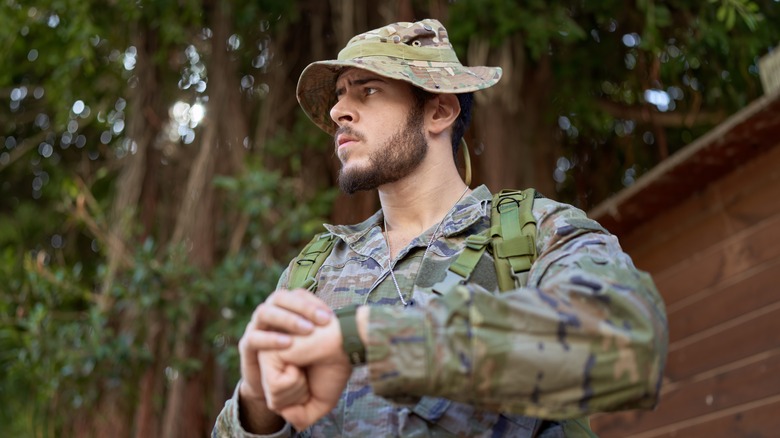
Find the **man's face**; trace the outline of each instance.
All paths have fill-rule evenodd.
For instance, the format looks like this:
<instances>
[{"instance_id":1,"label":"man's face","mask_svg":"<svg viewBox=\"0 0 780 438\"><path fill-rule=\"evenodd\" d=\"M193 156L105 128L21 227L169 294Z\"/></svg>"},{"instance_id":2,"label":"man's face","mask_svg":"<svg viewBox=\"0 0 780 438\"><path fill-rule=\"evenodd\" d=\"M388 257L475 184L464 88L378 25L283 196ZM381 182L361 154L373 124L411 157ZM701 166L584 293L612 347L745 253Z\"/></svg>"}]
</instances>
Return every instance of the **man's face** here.
<instances>
[{"instance_id":1,"label":"man's face","mask_svg":"<svg viewBox=\"0 0 780 438\"><path fill-rule=\"evenodd\" d=\"M374 189L384 184L395 182L411 174L426 156L428 145L425 137L423 119L424 115L423 108L415 101L410 85L403 82L384 78L364 70L352 69L340 75L336 85L337 102L331 110L331 117L339 126L334 136L336 152L342 164L338 182L343 192L351 194L357 191Z\"/></svg>"}]
</instances>

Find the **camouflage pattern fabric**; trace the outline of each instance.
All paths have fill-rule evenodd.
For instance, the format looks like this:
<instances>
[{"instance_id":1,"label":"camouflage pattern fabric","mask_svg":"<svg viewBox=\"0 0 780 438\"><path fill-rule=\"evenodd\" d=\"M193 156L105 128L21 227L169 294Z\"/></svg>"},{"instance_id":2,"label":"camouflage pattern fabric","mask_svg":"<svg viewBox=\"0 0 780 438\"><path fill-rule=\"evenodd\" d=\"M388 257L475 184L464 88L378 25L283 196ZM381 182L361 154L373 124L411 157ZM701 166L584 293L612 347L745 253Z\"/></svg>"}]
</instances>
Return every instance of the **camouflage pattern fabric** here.
<instances>
[{"instance_id":1,"label":"camouflage pattern fabric","mask_svg":"<svg viewBox=\"0 0 780 438\"><path fill-rule=\"evenodd\" d=\"M481 90L492 86L498 82L502 73L501 67L465 67L460 63L448 38L447 31L441 23L433 18L412 23L406 22L395 23L353 37L339 54L337 60L318 61L311 64L301 73L297 88L297 98L304 111L315 124L332 136L337 127L328 114L336 101L335 88L337 77L344 68L355 67L370 71L388 78L400 80L433 93L463 93Z\"/></svg>"},{"instance_id":2,"label":"camouflage pattern fabric","mask_svg":"<svg viewBox=\"0 0 780 438\"><path fill-rule=\"evenodd\" d=\"M482 185L456 205L423 261L432 228L418 237L399 253L393 267L405 300L415 303L404 308L389 275L387 247L381 231L382 211L357 226L327 226L340 239L318 274L318 295L334 308L357 303L371 306L366 366L356 367L337 408L299 436L542 436L564 436L568 419L603 411L654 407L658 397L668 341L667 323L663 302L648 275L636 269L615 238L576 208L547 199L536 199L533 212L538 224L536 244L539 256L524 280L528 284L513 291L499 293L491 256L486 252L476 267L470 283L439 296L430 288L444 277L448 266L463 248L465 238L490 226L490 192ZM214 430L214 436L246 436L238 423L236 395L226 405ZM286 429L276 436L289 436L293 431Z\"/></svg>"}]
</instances>

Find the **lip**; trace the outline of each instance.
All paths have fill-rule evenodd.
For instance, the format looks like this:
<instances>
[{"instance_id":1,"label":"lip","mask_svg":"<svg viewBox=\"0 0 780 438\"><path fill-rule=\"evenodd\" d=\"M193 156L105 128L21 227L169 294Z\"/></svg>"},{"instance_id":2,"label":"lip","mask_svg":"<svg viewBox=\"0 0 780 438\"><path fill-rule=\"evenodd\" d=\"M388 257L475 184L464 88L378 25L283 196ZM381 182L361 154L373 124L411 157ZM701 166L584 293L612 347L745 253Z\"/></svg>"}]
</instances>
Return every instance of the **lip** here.
<instances>
[{"instance_id":1,"label":"lip","mask_svg":"<svg viewBox=\"0 0 780 438\"><path fill-rule=\"evenodd\" d=\"M358 140L354 137L352 137L348 135L342 135L344 134L340 135L339 135L337 139L337 143L339 148L346 146L352 143L356 143Z\"/></svg>"}]
</instances>

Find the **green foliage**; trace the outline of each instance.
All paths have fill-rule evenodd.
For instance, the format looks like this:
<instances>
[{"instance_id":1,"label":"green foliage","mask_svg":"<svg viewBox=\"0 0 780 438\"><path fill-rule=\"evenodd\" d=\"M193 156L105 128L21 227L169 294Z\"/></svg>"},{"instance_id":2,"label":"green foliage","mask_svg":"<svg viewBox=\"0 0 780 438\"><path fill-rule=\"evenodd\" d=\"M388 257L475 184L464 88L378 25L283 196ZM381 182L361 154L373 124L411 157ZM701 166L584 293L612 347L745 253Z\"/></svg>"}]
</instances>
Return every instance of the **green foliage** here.
<instances>
[{"instance_id":1,"label":"green foliage","mask_svg":"<svg viewBox=\"0 0 780 438\"><path fill-rule=\"evenodd\" d=\"M780 20L780 6L774 0L711 0L707 2L638 0L635 8L627 8L625 2L550 2L495 0L484 2L466 0L455 3L450 9L450 34L462 57L465 50L475 39L487 40L494 48L510 38L523 44L528 58L526 76L534 75L537 60L544 56L551 65L554 85L550 89L550 108L533 108L544 113L549 126L559 125L564 165L555 172L559 198L574 202L575 179L595 175L579 185L591 188L588 193L580 193L577 199L590 198L592 203L580 206L586 208L628 185L667 154L672 153L713 127L713 123L691 123L697 114L733 113L761 94L755 61L772 46L780 43L780 28L771 24ZM667 118L666 124L655 127L648 116L663 113L679 116L677 124Z\"/></svg>"},{"instance_id":2,"label":"green foliage","mask_svg":"<svg viewBox=\"0 0 780 438\"><path fill-rule=\"evenodd\" d=\"M230 208L238 208L250 217L248 232L252 236L251 245L257 247L273 242L290 242L295 247L314 234L322 230L322 224L329 212L333 201L338 193L333 187L313 192L302 186L302 178L286 177L281 170L269 170L262 157L252 157L246 164L246 172L239 176L223 176L215 179L215 184L230 194L231 204ZM302 160L306 153L300 146L307 145L315 149L323 148L330 144L325 134L313 127L302 112L298 112L296 122L290 131L282 131L265 143L264 148L269 155L284 162L288 174L299 175L306 172ZM281 259L289 259L290 254L281 254Z\"/></svg>"},{"instance_id":3,"label":"green foliage","mask_svg":"<svg viewBox=\"0 0 780 438\"><path fill-rule=\"evenodd\" d=\"M22 256L22 266L14 262L20 255L7 249L3 256L4 275L11 279L12 289L3 290L0 299L4 304L1 312L0 338L3 343L3 358L0 362L0 399L9 409L3 409L3 423L22 427L16 423L19 412L29 414L28 407L37 406L44 410L48 407L70 411L95 402L101 387L94 382L104 381L117 383L128 377L138 369L127 365L138 364L142 354L128 333L118 333L109 324L109 315L94 304L99 297L94 295L79 266L49 268L48 254L41 252ZM48 425L56 431L64 417L50 417L39 411L31 417L24 415L20 416L31 421L29 428L34 431L51 419L56 423Z\"/></svg>"},{"instance_id":4,"label":"green foliage","mask_svg":"<svg viewBox=\"0 0 780 438\"><path fill-rule=\"evenodd\" d=\"M720 3L717 9L716 16L719 22L725 23L726 29L731 30L735 25L738 14L746 26L752 31L756 30L760 21L764 19L760 11L759 5L752 1L748 0L708 0L712 4Z\"/></svg>"},{"instance_id":5,"label":"green foliage","mask_svg":"<svg viewBox=\"0 0 780 438\"><path fill-rule=\"evenodd\" d=\"M238 254L224 259L222 263L214 269L209 278L202 281L200 287L212 297L208 304L218 311L206 330L204 340L216 354L216 359L229 373L231 383L238 380L239 361L238 351L235 347L255 307L261 302L275 289L276 283L282 271L281 265L277 263L270 265L243 251Z\"/></svg>"},{"instance_id":6,"label":"green foliage","mask_svg":"<svg viewBox=\"0 0 780 438\"><path fill-rule=\"evenodd\" d=\"M223 220L216 225L220 243L211 270L199 269L188 260L186 247L168 244L163 232L170 218L154 216L152 231L130 230L126 263L116 273L107 265L109 215L117 182L117 159L132 152L132 139L126 137L125 123L155 124L149 113L132 113L134 88L140 67L134 53L142 44L151 50L159 87L155 92L165 104L209 97L179 84L180 79L197 71L204 82L209 79L203 62L183 55L191 45L204 60L210 55L209 31L215 8L232 8L232 32L241 42L231 54L238 62L238 76L259 79L270 69L307 58L305 53L277 54L276 62L252 62L269 49L271 39L293 22L306 17L311 4L278 0L224 2L154 1L41 0L35 3L0 0L0 41L5 61L0 68L0 337L0 422L7 436L65 436L70 413L91 408L107 392L119 393L130 405L138 399L138 377L157 360L168 370L167 383L205 368L197 358L172 354L180 328L200 309L210 310L200 345L235 377L238 371L236 344L253 309L272 291L285 264L322 225L337 191L307 187L308 158L331 144L299 111L274 130L277 134L249 152L242 175L222 175L213 182L221 191ZM600 104L647 105L644 92L649 88L675 94L670 112L718 108L733 111L759 95L754 59L780 40L778 4L772 0L638 1L635 9L615 0L599 2L558 2L499 0L460 0L450 5L448 28L462 58L473 39L482 38L495 48L511 37L523 45L528 68L548 56L555 82L551 95L550 126L560 126L563 179L560 198L571 200L576 171L608 176L620 186L645 170L657 159L653 141L645 140L649 128L630 118L616 118L604 111ZM684 126L668 131L675 144L684 144L707 130L706 126ZM253 115L266 94L253 94L246 89L242 106ZM160 323L167 327L158 350L148 341ZM240 245L228 249L236 235ZM243 233L236 225L247 221Z\"/></svg>"},{"instance_id":7,"label":"green foliage","mask_svg":"<svg viewBox=\"0 0 780 438\"><path fill-rule=\"evenodd\" d=\"M6 286L0 294L0 374L0 402L7 406L0 420L22 431L34 430L49 417L40 412L30 417L26 406L52 406L57 409L73 410L93 405L107 386L123 392L128 401L137 396L137 389L121 382L136 382L143 371L149 367L156 353L144 341L160 320L174 326L185 323L199 306L215 310L202 341L204 348L214 352L219 363L229 370L234 381L238 368L236 342L253 310L274 288L283 266L274 260L261 257L272 245L309 236L322 222L333 193L328 192L309 200L295 199L295 179L265 169L258 160L252 160L241 178L220 178L217 183L229 192L232 206L251 218L246 245L237 253L223 258L213 270L205 272L191 266L182 247L160 247L148 238L132 256L133 266L122 273L104 293L95 292L106 273L105 265L98 265L95 277L85 277L81 262L56 264L44 249L21 256L10 246L1 254L0 275ZM178 376L185 376L203 365L195 358L166 357L167 367ZM268 218L283 211L290 212L284 217ZM62 425L58 423L49 425L56 432ZM171 350L176 338L167 341ZM29 425L18 425L18 421L29 421Z\"/></svg>"},{"instance_id":8,"label":"green foliage","mask_svg":"<svg viewBox=\"0 0 780 438\"><path fill-rule=\"evenodd\" d=\"M141 238L140 227L131 230L126 265L117 271L109 269L107 256L109 219L116 181L116 159L128 154L133 144L122 127L133 118L147 124L146 114L134 114L129 110L138 68L134 45L139 34L147 35L160 75L158 94L167 102L191 99L191 93L176 84L186 69L181 61L185 46L192 44L204 58L210 54L203 42L209 12L197 1L106 2L63 0L39 1L34 6L12 0L0 2L0 39L7 61L0 70L0 127L0 287L0 381L1 429L12 436L68 436L74 412L89 412L108 392L118 394L130 406L137 402L139 376L157 362L166 369L166 383L204 368L199 358L171 354L180 339L175 329L187 326L198 309L210 309L200 346L230 372L230 382L237 380L237 342L253 309L271 292L294 248L321 226L335 192L305 189L298 175L302 169L301 153L318 142L328 144L314 127L299 121L290 132L283 131L267 145L270 157L286 171L270 170L261 157L250 157L243 175L226 175L215 182L226 194L225 212L251 219L237 251L220 250L212 270L198 269L191 263L183 246L173 246L151 234ZM266 2L217 2L217 7L232 7L236 20L235 33L247 39L235 54L244 66L268 44L268 38L298 12L294 3L270 0ZM218 232L229 243L234 223L221 222ZM158 345L148 340L164 325L163 338Z\"/></svg>"},{"instance_id":9,"label":"green foliage","mask_svg":"<svg viewBox=\"0 0 780 438\"><path fill-rule=\"evenodd\" d=\"M538 59L548 48L551 43L557 41L574 41L586 38L586 32L572 17L566 5L535 0L524 2L519 2L512 0L465 0L453 4L450 10L451 17L450 21L454 24L450 29L450 37L454 45L462 48L467 46L472 36L477 35L488 40L495 47L511 36L521 35L527 48L534 59ZM465 59L462 50L460 56Z\"/></svg>"}]
</instances>

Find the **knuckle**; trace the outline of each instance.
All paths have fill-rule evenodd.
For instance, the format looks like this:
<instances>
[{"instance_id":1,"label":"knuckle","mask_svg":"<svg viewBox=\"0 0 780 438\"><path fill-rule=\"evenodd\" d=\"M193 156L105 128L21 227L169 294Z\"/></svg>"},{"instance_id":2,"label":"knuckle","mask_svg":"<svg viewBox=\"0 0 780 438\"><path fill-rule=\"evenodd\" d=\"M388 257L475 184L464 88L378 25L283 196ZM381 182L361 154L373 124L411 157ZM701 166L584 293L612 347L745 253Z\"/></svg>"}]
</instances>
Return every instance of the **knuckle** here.
<instances>
[{"instance_id":1,"label":"knuckle","mask_svg":"<svg viewBox=\"0 0 780 438\"><path fill-rule=\"evenodd\" d=\"M279 289L280 290L276 290L267 296L264 302L269 304L273 304L279 297L283 295L283 290Z\"/></svg>"},{"instance_id":2,"label":"knuckle","mask_svg":"<svg viewBox=\"0 0 780 438\"><path fill-rule=\"evenodd\" d=\"M249 326L251 326L253 322L256 322L261 320L263 312L264 312L264 304L259 304L254 310L251 316Z\"/></svg>"},{"instance_id":3,"label":"knuckle","mask_svg":"<svg viewBox=\"0 0 780 438\"><path fill-rule=\"evenodd\" d=\"M246 335L240 338L238 344L238 348L240 352L244 352L248 349L248 345L247 345L249 341L248 341Z\"/></svg>"}]
</instances>

